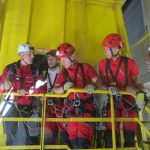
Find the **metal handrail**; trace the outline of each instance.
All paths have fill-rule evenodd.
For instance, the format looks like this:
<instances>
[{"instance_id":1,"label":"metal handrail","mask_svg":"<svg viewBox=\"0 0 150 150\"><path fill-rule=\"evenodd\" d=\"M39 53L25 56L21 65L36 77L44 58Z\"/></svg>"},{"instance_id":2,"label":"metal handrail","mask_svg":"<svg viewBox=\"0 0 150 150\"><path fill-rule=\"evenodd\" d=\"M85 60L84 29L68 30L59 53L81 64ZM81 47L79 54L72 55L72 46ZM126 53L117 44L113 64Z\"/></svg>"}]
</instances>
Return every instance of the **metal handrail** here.
<instances>
[{"instance_id":1,"label":"metal handrail","mask_svg":"<svg viewBox=\"0 0 150 150\"><path fill-rule=\"evenodd\" d=\"M43 100L42 117L40 118L1 118L3 122L4 121L19 121L17 122L27 121L40 122L42 123L41 132L41 147L36 145L33 149L37 149L41 148L41 150L44 150L44 148L54 148L55 146L55 149L70 149L68 146L64 145L51 145L45 146L44 143L44 136L45 122L111 122L112 124L112 136L113 148L111 149L119 149L117 148L116 147L115 125L115 121L120 122L136 122L141 126L142 126L147 135L150 136L150 132L144 125L140 120L139 118L115 118L114 116L114 112L113 97L109 91L107 90L96 90L92 93L97 94L108 94L110 95L111 111L111 118L45 118L46 102L46 98L49 97L56 97L63 98L68 97L70 93L74 92L75 93L85 93L85 89L79 89L71 88L73 89L69 89L65 94L35 94L27 95L25 96L30 96L43 97L44 101ZM0 150L1 148L10 149L23 149L23 148L27 149L31 149L33 148L33 144L32 146L16 146L0 146ZM129 95L135 98L137 97L133 94L129 93L126 91L120 91L119 94L124 95ZM150 115L150 109L149 107L145 107L145 109ZM15 97L16 96L21 96L21 95L17 93L13 93ZM8 93L4 93L1 95L5 95ZM118 148L121 149L126 149L124 148ZM133 149L132 147L131 149Z\"/></svg>"}]
</instances>

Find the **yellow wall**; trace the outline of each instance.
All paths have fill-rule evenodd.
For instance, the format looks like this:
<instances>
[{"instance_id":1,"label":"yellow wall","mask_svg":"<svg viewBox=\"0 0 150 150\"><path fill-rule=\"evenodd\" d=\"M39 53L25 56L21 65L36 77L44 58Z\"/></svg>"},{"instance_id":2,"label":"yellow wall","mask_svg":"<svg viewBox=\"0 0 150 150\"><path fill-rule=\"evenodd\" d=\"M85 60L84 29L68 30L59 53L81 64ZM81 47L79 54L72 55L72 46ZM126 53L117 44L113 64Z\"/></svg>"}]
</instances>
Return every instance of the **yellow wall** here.
<instances>
[{"instance_id":1,"label":"yellow wall","mask_svg":"<svg viewBox=\"0 0 150 150\"><path fill-rule=\"evenodd\" d=\"M97 65L100 58L104 57L103 49L101 45L102 39L109 33L113 32L117 32L121 34L126 42L128 50L128 46L124 24L122 17L121 6L121 0L6 0L5 10L3 14L5 18L1 24L5 24L3 28L0 28L0 32L2 36L0 43L0 73L4 66L18 59L17 53L17 49L18 45L27 41L32 44L36 48L57 48L58 45L64 41L72 43L76 48L76 55L78 60L84 62L88 62L93 65ZM128 55L130 51L126 51Z\"/></svg>"}]
</instances>

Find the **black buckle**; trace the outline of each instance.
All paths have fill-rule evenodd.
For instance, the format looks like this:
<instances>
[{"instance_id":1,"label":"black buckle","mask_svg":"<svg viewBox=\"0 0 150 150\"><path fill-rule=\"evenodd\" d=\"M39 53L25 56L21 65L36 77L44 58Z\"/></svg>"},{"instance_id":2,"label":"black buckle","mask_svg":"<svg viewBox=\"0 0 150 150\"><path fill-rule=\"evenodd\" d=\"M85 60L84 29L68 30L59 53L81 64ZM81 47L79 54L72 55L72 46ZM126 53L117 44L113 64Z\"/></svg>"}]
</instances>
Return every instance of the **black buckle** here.
<instances>
[{"instance_id":1,"label":"black buckle","mask_svg":"<svg viewBox=\"0 0 150 150\"><path fill-rule=\"evenodd\" d=\"M51 93L52 92L52 88L48 88L48 93Z\"/></svg>"},{"instance_id":2,"label":"black buckle","mask_svg":"<svg viewBox=\"0 0 150 150\"><path fill-rule=\"evenodd\" d=\"M115 99L118 101L121 101L122 99L122 95L118 94L119 95L115 95Z\"/></svg>"},{"instance_id":3,"label":"black buckle","mask_svg":"<svg viewBox=\"0 0 150 150\"><path fill-rule=\"evenodd\" d=\"M74 100L73 104L74 104L75 107L79 107L81 104L80 100Z\"/></svg>"},{"instance_id":4,"label":"black buckle","mask_svg":"<svg viewBox=\"0 0 150 150\"><path fill-rule=\"evenodd\" d=\"M48 99L47 102L47 103L49 106L53 106L53 104L54 104L52 99Z\"/></svg>"}]
</instances>

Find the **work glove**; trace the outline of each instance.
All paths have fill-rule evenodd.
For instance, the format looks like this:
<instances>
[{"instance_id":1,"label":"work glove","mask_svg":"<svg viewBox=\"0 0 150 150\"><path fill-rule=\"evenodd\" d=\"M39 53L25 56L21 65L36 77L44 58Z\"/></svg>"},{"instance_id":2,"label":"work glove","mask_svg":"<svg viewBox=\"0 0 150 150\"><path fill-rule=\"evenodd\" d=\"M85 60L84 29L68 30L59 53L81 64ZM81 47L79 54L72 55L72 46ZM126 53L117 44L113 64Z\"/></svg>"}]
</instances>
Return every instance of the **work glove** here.
<instances>
[{"instance_id":1,"label":"work glove","mask_svg":"<svg viewBox=\"0 0 150 150\"><path fill-rule=\"evenodd\" d=\"M75 85L71 82L66 82L63 87L64 91L66 91L74 86Z\"/></svg>"},{"instance_id":2,"label":"work glove","mask_svg":"<svg viewBox=\"0 0 150 150\"><path fill-rule=\"evenodd\" d=\"M142 108L143 110L147 99L145 92L141 91L138 91L136 95L136 104L139 108L140 109L142 110Z\"/></svg>"},{"instance_id":3,"label":"work glove","mask_svg":"<svg viewBox=\"0 0 150 150\"><path fill-rule=\"evenodd\" d=\"M111 86L113 87L108 87L108 92L109 90L110 94L115 95L119 95L119 89L116 87L115 87Z\"/></svg>"},{"instance_id":4,"label":"work glove","mask_svg":"<svg viewBox=\"0 0 150 150\"><path fill-rule=\"evenodd\" d=\"M86 84L85 91L90 94L93 93L96 88L94 85L88 84L87 86Z\"/></svg>"}]
</instances>

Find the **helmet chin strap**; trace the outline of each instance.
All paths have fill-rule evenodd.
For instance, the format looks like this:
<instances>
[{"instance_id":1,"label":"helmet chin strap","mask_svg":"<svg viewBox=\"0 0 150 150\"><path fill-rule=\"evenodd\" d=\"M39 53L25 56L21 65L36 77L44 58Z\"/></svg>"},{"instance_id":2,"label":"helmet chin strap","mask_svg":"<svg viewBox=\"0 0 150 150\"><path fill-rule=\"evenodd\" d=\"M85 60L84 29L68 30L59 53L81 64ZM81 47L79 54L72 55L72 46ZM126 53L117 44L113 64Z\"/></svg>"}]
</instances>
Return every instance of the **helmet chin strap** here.
<instances>
[{"instance_id":1,"label":"helmet chin strap","mask_svg":"<svg viewBox=\"0 0 150 150\"><path fill-rule=\"evenodd\" d=\"M72 61L71 59L68 55L67 57L71 62L72 63L73 63L73 59Z\"/></svg>"},{"instance_id":2,"label":"helmet chin strap","mask_svg":"<svg viewBox=\"0 0 150 150\"><path fill-rule=\"evenodd\" d=\"M75 62L72 60L71 59L68 55L67 57L70 61L71 62L71 66L69 67L71 70L72 64Z\"/></svg>"},{"instance_id":3,"label":"helmet chin strap","mask_svg":"<svg viewBox=\"0 0 150 150\"><path fill-rule=\"evenodd\" d=\"M110 50L112 57L110 58L113 58L114 56L114 58L118 56L119 52L118 50L118 53L114 55L112 48L110 48Z\"/></svg>"}]
</instances>

